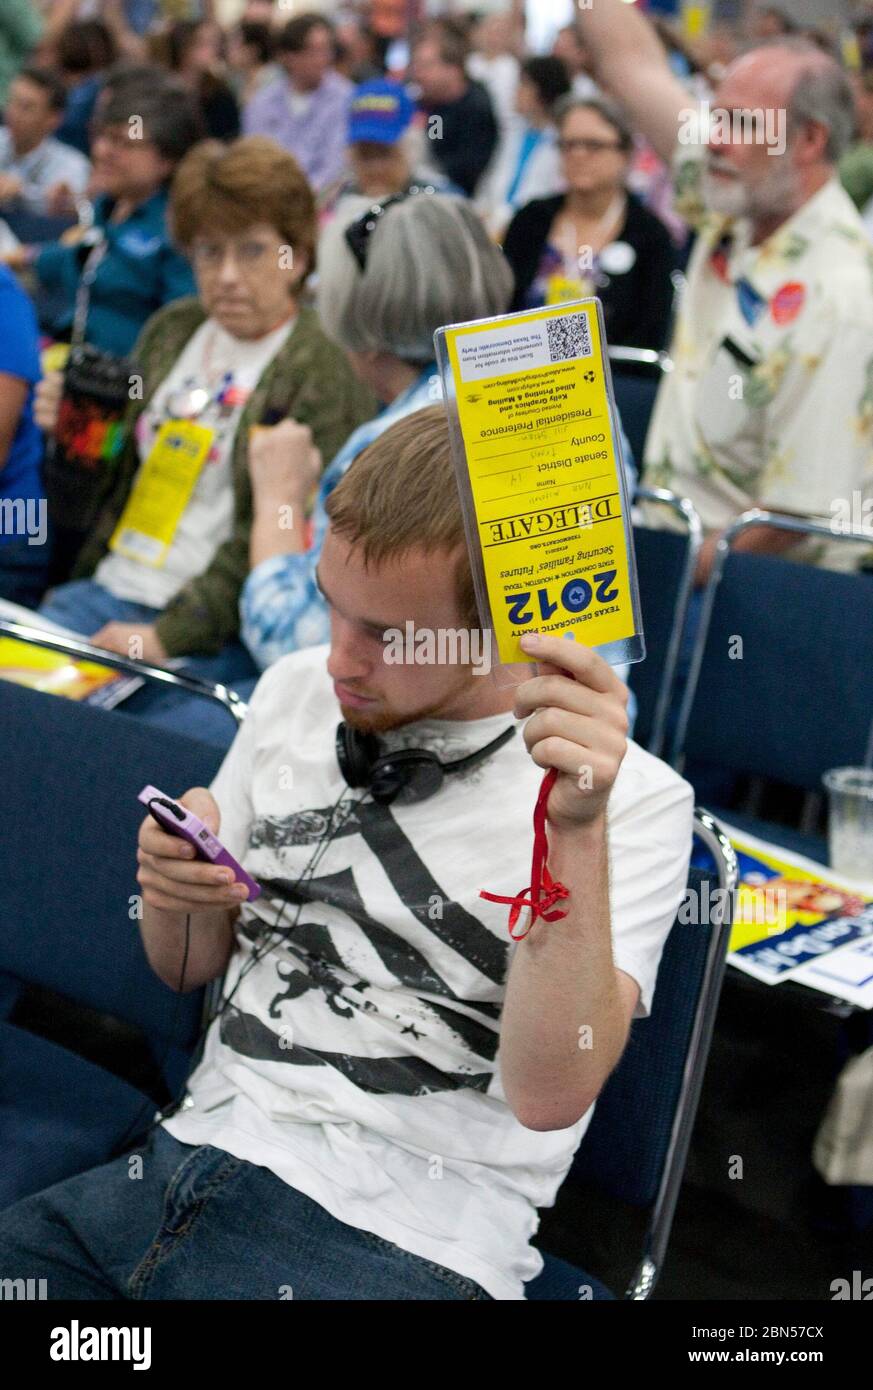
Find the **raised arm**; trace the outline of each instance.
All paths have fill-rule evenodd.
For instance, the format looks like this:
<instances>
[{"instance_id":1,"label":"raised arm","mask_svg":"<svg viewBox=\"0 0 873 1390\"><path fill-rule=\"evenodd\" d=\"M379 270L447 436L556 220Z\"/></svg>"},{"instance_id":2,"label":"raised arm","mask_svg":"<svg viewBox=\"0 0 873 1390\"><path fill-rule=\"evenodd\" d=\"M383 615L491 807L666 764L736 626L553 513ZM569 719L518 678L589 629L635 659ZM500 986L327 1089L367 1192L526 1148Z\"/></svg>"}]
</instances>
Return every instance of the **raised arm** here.
<instances>
[{"instance_id":1,"label":"raised arm","mask_svg":"<svg viewBox=\"0 0 873 1390\"><path fill-rule=\"evenodd\" d=\"M670 69L666 53L650 22L635 9L619 0L597 0L591 7L580 11L577 17L580 32L594 59L597 79L612 98L622 106L635 129L645 135L662 159L669 160L675 148L682 111L688 108L692 100Z\"/></svg>"}]
</instances>

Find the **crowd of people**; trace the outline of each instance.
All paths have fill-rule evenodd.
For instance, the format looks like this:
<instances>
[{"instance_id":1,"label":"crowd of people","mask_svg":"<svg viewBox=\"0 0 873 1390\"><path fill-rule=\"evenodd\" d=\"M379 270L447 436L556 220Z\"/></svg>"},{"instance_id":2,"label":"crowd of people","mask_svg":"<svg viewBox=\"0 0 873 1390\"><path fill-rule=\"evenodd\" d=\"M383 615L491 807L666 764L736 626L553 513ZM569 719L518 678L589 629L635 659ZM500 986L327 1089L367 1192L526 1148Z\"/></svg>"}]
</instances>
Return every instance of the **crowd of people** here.
<instances>
[{"instance_id":1,"label":"crowd of people","mask_svg":"<svg viewBox=\"0 0 873 1390\"><path fill-rule=\"evenodd\" d=\"M624 448L627 475L691 501L704 527L688 630L692 633L720 535L751 506L828 519L837 499L873 499L873 16L846 35L798 28L783 5L758 5L748 32L717 26L693 44L619 0L583 7L543 54L527 51L520 13L425 19L409 34L397 6L363 3L340 14L286 14L278 3L164 5L158 0L5 0L0 22L0 594L108 651L234 686L252 705L215 785L188 802L270 892L256 904L148 821L139 840L146 953L163 980L190 988L231 971L236 1008L213 1028L184 1108L155 1133L148 1169L152 1206L116 1171L101 1168L0 1215L0 1257L18 1269L40 1251L66 1297L198 1297L168 1257L145 1270L149 1214L188 1154L208 1154L185 1200L196 1204L230 1153L240 1198L276 1208L329 1250L333 1297L354 1297L375 1276L384 1297L516 1298L538 1267L528 1236L559 1183L633 1019L649 1010L661 948L686 880L692 791L676 773L629 742L628 688L596 654L541 638L545 673L513 692L453 671L386 667L378 655L385 626L478 626L432 337L444 325L598 296L609 346L669 354L641 458ZM479 902L482 874L511 889L528 852L536 780L549 767L560 773L549 800L553 873L570 891L567 937L584 953L584 971L554 933L509 962L500 909ZM529 723L469 778L446 778L433 800L391 813L379 804L336 815L345 785L366 786L382 738L461 760L498 742L514 712ZM264 1297L276 1281L324 1288L305 1261L278 1278L279 1219L248 1232L263 1254L244 1283L234 1242L192 1234L214 1297ZM178 691L150 685L124 702L125 714L225 746L233 731ZM743 533L738 548L823 565L873 570L873 544L833 545L765 525ZM282 997L252 945L288 911ZM569 1056L560 1031L579 1017L606 1041L591 1055ZM332 871L313 878L314 819L328 829ZM368 770L357 783L337 768L333 729L342 718L348 765ZM109 1260L94 1232L107 1211L124 1238ZM28 531L20 501L46 509L41 543ZM432 1152L442 1155L444 1183L419 1181ZM431 889L447 901L442 927L426 916ZM276 1031L277 1010L300 1041L288 1051ZM597 765L594 794L577 780L581 762ZM293 765L294 802L276 768Z\"/></svg>"},{"instance_id":2,"label":"crowd of people","mask_svg":"<svg viewBox=\"0 0 873 1390\"><path fill-rule=\"evenodd\" d=\"M16 534L0 550L0 597L33 605L51 584L47 615L122 653L144 622L140 656L192 658L191 669L246 681L282 651L273 629L317 640L325 623L279 615L263 583L263 545L254 548L247 582L249 535L263 480L285 476L299 517L312 507L316 480L353 431L394 405L431 367L431 333L449 321L598 295L610 345L672 352L642 460L646 481L689 497L708 532L698 579L705 580L718 532L752 503L827 516L831 499L869 488L869 239L863 217L873 191L864 64L850 73L821 35L798 35L780 10L761 10L755 24L771 48L737 54L742 36L715 31L697 53L630 14L626 24L589 15L556 34L551 54L527 55L512 16L428 22L406 42L352 15L335 24L318 12L284 19L279 6L250 6L226 28L210 13L163 19L154 5L59 5L8 24L4 124L0 129L0 210L4 291L24 331L7 340L3 411L10 437L0 496L46 497L52 536L39 552ZM220 468L217 442L159 569L118 552L116 529L178 382L210 391L230 372L235 382L197 416L204 425L218 412L234 470ZM143 385L119 419L112 458L91 459L72 507L59 475L61 371L45 371L34 404L50 455L41 472L32 415L37 339L89 346L103 363L118 358ZM415 323L415 356L400 350L400 391L344 333L339 307L358 274L368 289L370 323L386 323L395 286ZM266 386L299 307L293 343L299 350L308 320L346 350L305 408ZM721 144L680 140L690 100L785 112L789 131L781 150L768 138ZM369 268L356 264L345 234L375 200L386 206ZM336 428L311 440L292 448L283 416L306 428L320 414ZM797 543L790 533L754 531L740 543L768 551ZM193 228L189 188L201 170L204 228ZM241 591L249 640L224 664L219 652L236 642ZM170 330L207 313L196 347ZM272 300L264 268L283 248L296 266L277 269ZM270 544L306 546L302 520ZM737 213L749 219L743 238L729 230ZM180 616L195 602L198 621Z\"/></svg>"}]
</instances>

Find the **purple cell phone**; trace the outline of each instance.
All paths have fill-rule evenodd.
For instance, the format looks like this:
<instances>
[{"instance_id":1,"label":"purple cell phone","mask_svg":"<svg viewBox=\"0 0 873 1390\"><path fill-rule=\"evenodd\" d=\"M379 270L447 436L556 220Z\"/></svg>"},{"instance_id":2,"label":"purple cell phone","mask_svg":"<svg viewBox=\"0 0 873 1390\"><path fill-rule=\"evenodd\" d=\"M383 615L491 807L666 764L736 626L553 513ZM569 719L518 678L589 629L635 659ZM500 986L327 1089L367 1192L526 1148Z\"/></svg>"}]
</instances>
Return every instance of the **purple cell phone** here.
<instances>
[{"instance_id":1,"label":"purple cell phone","mask_svg":"<svg viewBox=\"0 0 873 1390\"><path fill-rule=\"evenodd\" d=\"M261 888L224 847L210 829L192 812L153 786L148 785L138 794L138 800L145 805L149 812L162 829L187 841L195 850L198 857L213 864L228 867L233 871L236 880L248 887L248 901L253 901L261 895Z\"/></svg>"}]
</instances>

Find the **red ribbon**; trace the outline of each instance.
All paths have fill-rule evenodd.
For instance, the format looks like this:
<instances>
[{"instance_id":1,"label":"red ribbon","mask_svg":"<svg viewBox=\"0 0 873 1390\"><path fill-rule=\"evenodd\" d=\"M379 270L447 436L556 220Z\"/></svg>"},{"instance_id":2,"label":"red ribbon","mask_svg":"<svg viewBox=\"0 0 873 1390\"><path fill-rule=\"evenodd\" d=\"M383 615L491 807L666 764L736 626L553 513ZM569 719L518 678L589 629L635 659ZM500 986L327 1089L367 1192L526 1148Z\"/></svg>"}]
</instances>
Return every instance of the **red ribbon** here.
<instances>
[{"instance_id":1,"label":"red ribbon","mask_svg":"<svg viewBox=\"0 0 873 1390\"><path fill-rule=\"evenodd\" d=\"M547 864L548 842L546 831L546 814L548 799L558 775L558 769L552 768L544 775L534 810L534 844L530 887L513 897L498 895L482 890L479 896L491 902L509 904L511 908L508 924L509 935L515 940L523 939L539 917L550 922L567 916L566 910L553 910L557 902L570 896L567 886L552 880ZM529 908L531 913L530 921L524 932L516 934L513 930L523 908Z\"/></svg>"}]
</instances>

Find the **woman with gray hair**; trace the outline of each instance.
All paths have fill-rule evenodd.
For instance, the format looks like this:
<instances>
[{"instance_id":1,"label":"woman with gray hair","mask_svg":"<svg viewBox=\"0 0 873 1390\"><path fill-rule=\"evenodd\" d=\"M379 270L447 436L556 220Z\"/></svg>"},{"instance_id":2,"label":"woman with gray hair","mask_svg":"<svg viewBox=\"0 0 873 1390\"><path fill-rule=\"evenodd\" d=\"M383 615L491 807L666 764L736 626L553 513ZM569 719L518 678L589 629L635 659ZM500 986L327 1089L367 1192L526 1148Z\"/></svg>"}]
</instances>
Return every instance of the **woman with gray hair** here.
<instances>
[{"instance_id":1,"label":"woman with gray hair","mask_svg":"<svg viewBox=\"0 0 873 1390\"><path fill-rule=\"evenodd\" d=\"M632 133L619 111L603 99L567 97L556 106L555 115L566 193L532 201L514 216L503 243L516 281L512 309L532 308L596 294L602 302L607 336L612 344L658 349L664 346L669 330L673 290L671 274L676 265L675 253L666 227L625 188L633 146Z\"/></svg>"},{"instance_id":2,"label":"woman with gray hair","mask_svg":"<svg viewBox=\"0 0 873 1390\"><path fill-rule=\"evenodd\" d=\"M319 248L318 307L325 330L345 348L355 371L385 405L381 413L352 434L321 477L310 523L305 522L306 505L320 472L320 458L307 428L289 419L252 441L248 455L255 515L250 540L251 570L241 596L242 638L262 669L290 651L329 639L328 613L314 574L327 524L325 501L356 456L396 420L443 398L433 358L433 333L446 324L496 315L507 309L512 288L512 275L499 249L492 244L473 209L464 199L422 187L370 206L344 229L332 223Z\"/></svg>"}]
</instances>

